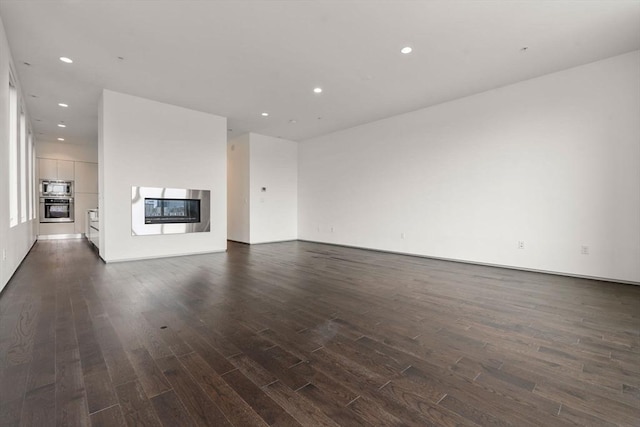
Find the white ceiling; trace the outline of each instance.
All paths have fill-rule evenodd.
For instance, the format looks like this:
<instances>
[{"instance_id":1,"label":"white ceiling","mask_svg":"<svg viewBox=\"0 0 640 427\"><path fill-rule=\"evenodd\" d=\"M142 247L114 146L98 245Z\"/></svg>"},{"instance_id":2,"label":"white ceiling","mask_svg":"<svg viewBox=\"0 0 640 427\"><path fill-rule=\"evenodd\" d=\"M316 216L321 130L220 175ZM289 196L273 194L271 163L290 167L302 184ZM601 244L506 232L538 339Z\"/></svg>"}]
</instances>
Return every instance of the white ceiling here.
<instances>
[{"instance_id":1,"label":"white ceiling","mask_svg":"<svg viewBox=\"0 0 640 427\"><path fill-rule=\"evenodd\" d=\"M0 11L38 141L55 141L58 136L77 144L97 144L97 109L101 90L105 88L227 117L231 136L249 131L296 140L304 139L443 102L630 51L640 49L640 1L542 1L381 1L371 0L211 1L0 0ZM399 53L406 44L414 48L410 56ZM73 65L59 62L60 55L74 59ZM320 85L325 91L317 96L311 90ZM55 126L62 120L68 125L65 130ZM57 107L58 102L68 103L70 108Z\"/></svg>"}]
</instances>

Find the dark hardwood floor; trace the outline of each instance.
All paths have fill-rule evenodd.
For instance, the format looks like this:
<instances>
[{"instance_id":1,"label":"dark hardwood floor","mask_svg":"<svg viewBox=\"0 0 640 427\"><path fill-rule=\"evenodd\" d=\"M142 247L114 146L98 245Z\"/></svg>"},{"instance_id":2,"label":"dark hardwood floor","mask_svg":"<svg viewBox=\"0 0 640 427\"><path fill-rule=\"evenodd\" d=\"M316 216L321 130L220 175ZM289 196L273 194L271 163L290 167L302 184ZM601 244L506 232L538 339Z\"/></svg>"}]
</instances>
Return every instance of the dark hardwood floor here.
<instances>
[{"instance_id":1,"label":"dark hardwood floor","mask_svg":"<svg viewBox=\"0 0 640 427\"><path fill-rule=\"evenodd\" d=\"M640 425L640 287L389 254L303 242L249 246L231 243L225 253L103 265L84 241L38 241L0 298L0 425L186 426L191 425L225 426L494 425L505 426Z\"/></svg>"}]
</instances>

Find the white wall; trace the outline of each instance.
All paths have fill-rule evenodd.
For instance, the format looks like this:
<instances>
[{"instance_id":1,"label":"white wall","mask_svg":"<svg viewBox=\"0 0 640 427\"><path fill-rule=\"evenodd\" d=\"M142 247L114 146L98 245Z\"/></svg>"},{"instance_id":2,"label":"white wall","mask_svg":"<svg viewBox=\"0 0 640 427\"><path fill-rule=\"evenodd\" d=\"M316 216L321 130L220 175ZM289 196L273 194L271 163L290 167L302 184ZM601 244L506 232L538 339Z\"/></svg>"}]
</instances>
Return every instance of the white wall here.
<instances>
[{"instance_id":1,"label":"white wall","mask_svg":"<svg viewBox=\"0 0 640 427\"><path fill-rule=\"evenodd\" d=\"M226 219L226 118L115 92L104 90L99 110L99 161L100 255L107 262L114 261L221 251L226 251L227 224ZM211 191L211 231L203 233L145 236L131 236L131 186L202 189Z\"/></svg>"},{"instance_id":2,"label":"white wall","mask_svg":"<svg viewBox=\"0 0 640 427\"><path fill-rule=\"evenodd\" d=\"M310 240L468 261L627 281L640 282L640 51L612 58L302 142L299 147L299 239ZM589 247L589 255L581 254L582 245ZM525 241L525 249L517 249L519 240Z\"/></svg>"},{"instance_id":3,"label":"white wall","mask_svg":"<svg viewBox=\"0 0 640 427\"><path fill-rule=\"evenodd\" d=\"M36 220L29 220L10 229L9 225L9 139L9 70L14 67L2 22L0 18L0 290L4 289L11 277L22 261L35 241L36 235ZM19 81L16 81L18 92L21 92ZM27 110L26 111L27 122L31 121ZM17 74L13 76L17 79Z\"/></svg>"},{"instance_id":4,"label":"white wall","mask_svg":"<svg viewBox=\"0 0 640 427\"><path fill-rule=\"evenodd\" d=\"M251 133L250 138L250 243L260 243L293 240L297 239L297 183L298 179L297 154L297 142ZM261 190L266 187L266 191Z\"/></svg>"},{"instance_id":5,"label":"white wall","mask_svg":"<svg viewBox=\"0 0 640 427\"><path fill-rule=\"evenodd\" d=\"M297 163L297 142L252 133L248 133L229 141L228 146L228 215L229 219L228 234L230 240L253 244L293 240L297 239L297 182L298 178Z\"/></svg>"},{"instance_id":6,"label":"white wall","mask_svg":"<svg viewBox=\"0 0 640 427\"><path fill-rule=\"evenodd\" d=\"M246 243L250 243L250 216L249 193L250 189L249 178L250 173L249 168L250 141L249 134L244 134L229 141L227 147L227 189L227 203L228 239L231 240Z\"/></svg>"}]
</instances>

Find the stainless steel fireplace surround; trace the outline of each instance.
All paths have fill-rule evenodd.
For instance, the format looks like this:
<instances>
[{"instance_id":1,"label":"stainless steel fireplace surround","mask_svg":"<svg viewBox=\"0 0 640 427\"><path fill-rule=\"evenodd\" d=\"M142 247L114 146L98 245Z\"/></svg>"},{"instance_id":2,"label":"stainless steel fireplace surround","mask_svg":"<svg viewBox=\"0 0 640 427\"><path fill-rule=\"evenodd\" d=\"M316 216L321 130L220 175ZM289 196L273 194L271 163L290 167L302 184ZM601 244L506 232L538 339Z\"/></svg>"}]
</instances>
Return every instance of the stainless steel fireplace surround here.
<instances>
[{"instance_id":1,"label":"stainless steel fireplace surround","mask_svg":"<svg viewBox=\"0 0 640 427\"><path fill-rule=\"evenodd\" d=\"M181 189L171 188L145 187L134 186L131 190L132 227L131 231L133 236L148 235L193 233L210 231L210 190Z\"/></svg>"}]
</instances>

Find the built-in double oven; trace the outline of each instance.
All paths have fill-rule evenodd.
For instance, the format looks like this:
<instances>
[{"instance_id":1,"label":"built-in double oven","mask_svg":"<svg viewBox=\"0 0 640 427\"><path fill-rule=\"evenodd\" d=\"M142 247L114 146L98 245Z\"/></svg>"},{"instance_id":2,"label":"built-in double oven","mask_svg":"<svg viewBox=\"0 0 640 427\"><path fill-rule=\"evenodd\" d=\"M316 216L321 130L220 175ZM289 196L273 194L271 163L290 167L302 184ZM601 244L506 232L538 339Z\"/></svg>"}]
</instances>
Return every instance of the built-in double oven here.
<instances>
[{"instance_id":1,"label":"built-in double oven","mask_svg":"<svg viewBox=\"0 0 640 427\"><path fill-rule=\"evenodd\" d=\"M47 223L74 222L74 208L73 185L73 181L55 180L44 179L40 181L40 223Z\"/></svg>"}]
</instances>

